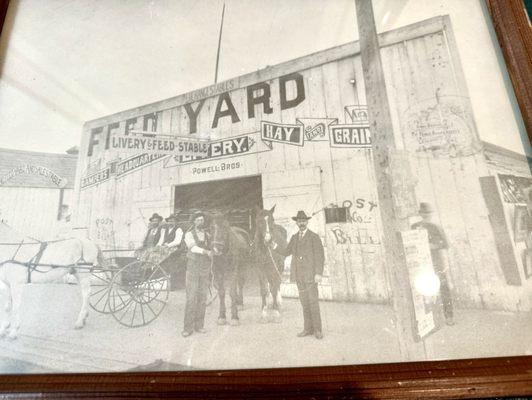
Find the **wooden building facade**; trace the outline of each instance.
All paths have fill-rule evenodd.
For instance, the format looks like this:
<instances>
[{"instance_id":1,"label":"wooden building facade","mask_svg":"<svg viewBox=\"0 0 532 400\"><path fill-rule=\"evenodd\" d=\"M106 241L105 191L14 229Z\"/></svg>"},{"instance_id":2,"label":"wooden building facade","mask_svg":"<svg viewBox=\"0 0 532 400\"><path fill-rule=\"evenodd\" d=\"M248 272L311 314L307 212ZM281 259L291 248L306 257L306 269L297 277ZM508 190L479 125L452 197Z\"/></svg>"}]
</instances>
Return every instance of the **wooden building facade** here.
<instances>
[{"instance_id":1,"label":"wooden building facade","mask_svg":"<svg viewBox=\"0 0 532 400\"><path fill-rule=\"evenodd\" d=\"M275 219L291 233L296 229L291 218L300 208L313 215L309 227L320 235L326 249L326 278L320 288L322 298L360 302L385 303L391 301L387 270L383 264L382 234L371 153L371 128L368 123L364 84L358 43L354 42L303 57L175 97L87 122L84 127L75 190L75 225L87 228L88 235L107 248L133 248L139 245L145 231L147 218L154 212L169 214L184 204L242 209L255 205L269 209L275 205ZM437 217L450 239L451 274L458 306L510 310L530 310L532 280L526 277L524 267L515 256L515 265L504 264L510 250L517 254L514 241L498 247L496 230L491 223L485 192L500 194L499 177L491 189L479 178L497 175L486 159L483 143L479 139L449 17L441 16L381 34L380 43L396 139L401 146L394 168L410 168L417 199L394 198L402 217L415 222L418 201L431 202L437 210ZM148 131L160 135L175 135L210 138L207 158L161 154L148 147L150 138L134 131ZM117 138L130 136L129 151L121 148ZM285 295L297 294L295 288L288 283L282 288ZM530 177L520 165L521 176Z\"/></svg>"},{"instance_id":2,"label":"wooden building facade","mask_svg":"<svg viewBox=\"0 0 532 400\"><path fill-rule=\"evenodd\" d=\"M53 239L56 232L57 225L63 214L67 213L72 204L72 199L77 159L77 155L34 152L8 149L0 149L0 220L23 234L42 240L48 240Z\"/></svg>"}]
</instances>

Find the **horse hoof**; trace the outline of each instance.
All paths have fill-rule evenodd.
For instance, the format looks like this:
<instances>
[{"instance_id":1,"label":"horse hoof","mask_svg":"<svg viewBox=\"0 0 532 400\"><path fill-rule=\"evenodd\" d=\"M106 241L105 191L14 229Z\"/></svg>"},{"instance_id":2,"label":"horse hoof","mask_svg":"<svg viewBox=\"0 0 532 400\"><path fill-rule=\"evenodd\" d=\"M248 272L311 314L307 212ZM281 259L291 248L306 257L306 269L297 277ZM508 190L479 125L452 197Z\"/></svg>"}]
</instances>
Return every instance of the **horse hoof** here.
<instances>
[{"instance_id":1,"label":"horse hoof","mask_svg":"<svg viewBox=\"0 0 532 400\"><path fill-rule=\"evenodd\" d=\"M217 322L219 326L220 325L225 325L227 324L227 320L224 318L219 318Z\"/></svg>"},{"instance_id":2,"label":"horse hoof","mask_svg":"<svg viewBox=\"0 0 532 400\"><path fill-rule=\"evenodd\" d=\"M230 324L232 326L236 326L240 325L240 321L237 319L231 319Z\"/></svg>"},{"instance_id":3,"label":"horse hoof","mask_svg":"<svg viewBox=\"0 0 532 400\"><path fill-rule=\"evenodd\" d=\"M76 323L75 325L75 329L78 330L82 329L84 326L84 322L82 323Z\"/></svg>"}]
</instances>

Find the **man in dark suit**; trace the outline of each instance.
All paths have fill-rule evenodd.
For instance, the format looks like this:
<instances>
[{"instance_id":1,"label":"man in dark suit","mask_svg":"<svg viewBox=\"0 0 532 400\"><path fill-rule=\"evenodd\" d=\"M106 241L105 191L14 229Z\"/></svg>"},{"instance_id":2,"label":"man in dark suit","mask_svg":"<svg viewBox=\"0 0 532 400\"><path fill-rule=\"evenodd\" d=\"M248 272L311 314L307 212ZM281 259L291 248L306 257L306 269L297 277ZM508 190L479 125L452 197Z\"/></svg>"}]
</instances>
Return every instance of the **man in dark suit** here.
<instances>
[{"instance_id":1,"label":"man in dark suit","mask_svg":"<svg viewBox=\"0 0 532 400\"><path fill-rule=\"evenodd\" d=\"M299 232L293 235L285 250L280 248L275 242L271 244L272 248L285 256L292 255L291 264L290 277L292 282L296 282L299 293L299 298L303 308L304 328L297 336L302 337L310 335L314 335L317 339L322 339L323 337L318 295L318 284L322 279L324 264L324 252L322 243L318 235L307 228L309 217L302 211L298 211L297 216L292 218L297 224L299 228Z\"/></svg>"}]
</instances>

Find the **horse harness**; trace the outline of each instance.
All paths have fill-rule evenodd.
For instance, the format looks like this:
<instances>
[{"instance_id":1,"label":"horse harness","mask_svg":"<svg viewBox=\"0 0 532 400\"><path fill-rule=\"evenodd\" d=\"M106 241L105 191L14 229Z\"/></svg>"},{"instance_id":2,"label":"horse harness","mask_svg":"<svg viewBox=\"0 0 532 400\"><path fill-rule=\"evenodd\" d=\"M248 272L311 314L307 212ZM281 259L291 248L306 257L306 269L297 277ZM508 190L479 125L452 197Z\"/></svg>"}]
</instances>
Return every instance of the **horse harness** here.
<instances>
[{"instance_id":1,"label":"horse harness","mask_svg":"<svg viewBox=\"0 0 532 400\"><path fill-rule=\"evenodd\" d=\"M40 245L39 249L35 256L27 263L26 262L27 270L27 284L31 283L31 273L35 270L36 270L38 264L44 252L48 245L48 243L46 242L41 242Z\"/></svg>"},{"instance_id":2,"label":"horse harness","mask_svg":"<svg viewBox=\"0 0 532 400\"><path fill-rule=\"evenodd\" d=\"M18 246L11 260L4 261L0 263L0 267L1 266L7 263L11 263L21 265L27 267L27 283L31 283L31 278L32 272L44 272L37 269L39 265L54 268L65 268L70 267L72 273L75 271L74 268L80 265L93 265L85 261L83 255L83 246L81 246L81 255L79 259L73 264L68 265L46 264L40 264L40 261L49 243L61 241L69 239L64 239L48 242L38 242L40 246L38 251L29 261L25 262L15 260L15 258L23 244L38 244L36 243L24 243L24 241L18 244Z\"/></svg>"}]
</instances>

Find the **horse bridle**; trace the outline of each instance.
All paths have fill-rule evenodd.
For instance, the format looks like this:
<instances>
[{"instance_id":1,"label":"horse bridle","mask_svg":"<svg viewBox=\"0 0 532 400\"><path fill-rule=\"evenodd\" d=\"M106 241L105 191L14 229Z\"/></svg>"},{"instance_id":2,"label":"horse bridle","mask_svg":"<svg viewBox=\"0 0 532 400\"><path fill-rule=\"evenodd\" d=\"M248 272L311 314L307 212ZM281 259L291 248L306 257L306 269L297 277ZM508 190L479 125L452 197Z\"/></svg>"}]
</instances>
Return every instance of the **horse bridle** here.
<instances>
[{"instance_id":1,"label":"horse bridle","mask_svg":"<svg viewBox=\"0 0 532 400\"><path fill-rule=\"evenodd\" d=\"M225 243L220 241L215 240L218 236L218 225L217 223L213 223L214 227L213 239L211 243L212 243L212 247L215 255L219 256L223 254L223 250L219 252L215 249L217 249L217 247L221 247L222 249L225 247Z\"/></svg>"},{"instance_id":2,"label":"horse bridle","mask_svg":"<svg viewBox=\"0 0 532 400\"><path fill-rule=\"evenodd\" d=\"M274 270L277 274L281 282L282 282L282 276L279 272L273 256L272 251L269 245L269 242L266 241L266 237L269 236L270 238L270 242L273 238L270 228L269 223L269 215L266 215L262 218L264 218L265 226L266 227L262 240L268 252L268 254Z\"/></svg>"},{"instance_id":3,"label":"horse bridle","mask_svg":"<svg viewBox=\"0 0 532 400\"><path fill-rule=\"evenodd\" d=\"M50 241L41 241L32 238L30 238L36 242L25 243L23 238L21 242L15 243L0 243L0 245L16 245L17 247L13 256L11 259L0 262L0 266L10 263L21 265L27 267L27 283L31 283L31 276L32 272L44 272L37 269L44 252L50 243L60 242L74 239L76 238L61 239ZM26 262L15 260L16 256L23 245L36 245L39 244L39 249L35 255ZM74 264L68 265L52 265L54 264L46 265L52 268L57 268L74 267L80 265L88 264L85 260L83 254L83 245L81 245L81 254L79 259ZM77 240L81 243L80 239Z\"/></svg>"}]
</instances>

